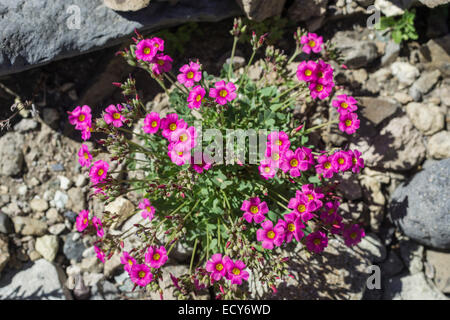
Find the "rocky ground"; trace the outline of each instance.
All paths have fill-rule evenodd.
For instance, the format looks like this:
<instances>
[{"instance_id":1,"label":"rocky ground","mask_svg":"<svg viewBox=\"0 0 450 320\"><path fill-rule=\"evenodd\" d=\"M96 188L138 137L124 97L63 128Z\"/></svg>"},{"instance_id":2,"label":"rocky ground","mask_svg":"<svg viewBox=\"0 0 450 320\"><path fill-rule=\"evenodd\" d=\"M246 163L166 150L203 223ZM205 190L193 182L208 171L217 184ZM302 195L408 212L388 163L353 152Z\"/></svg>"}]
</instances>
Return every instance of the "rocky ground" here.
<instances>
[{"instance_id":1,"label":"rocky ground","mask_svg":"<svg viewBox=\"0 0 450 320\"><path fill-rule=\"evenodd\" d=\"M355 96L360 103L361 129L350 141L336 130L324 131L313 138L322 145L357 148L362 151L366 167L359 176L342 179L339 190L345 200L342 206L343 213L364 225L368 235L356 248L350 249L333 240L322 255L299 256L291 261L291 271L296 279L280 285L276 294L265 292L254 282L249 283L255 298L283 299L448 299L450 294L450 134L448 122L450 118L450 37L447 24L429 20L430 12L427 8L418 9L420 40L396 45L387 34L365 28L366 17L362 2L318 1L309 13L293 10L303 1L291 1L283 14L334 41L343 52L348 70L336 66L336 82L347 89L336 93L348 92ZM12 128L0 136L0 299L126 299L139 297L116 256L103 265L98 260L91 245L94 239L88 236L81 238L74 225L76 215L82 208L101 213L104 205L91 197L86 173L78 164L76 154L81 142L67 121L66 112L81 104L92 105L97 116L107 104L121 101L120 93L110 82L122 80L131 72L142 85L140 95L146 98L150 107L164 108L168 103L143 74L127 66L114 52L126 44L53 63L46 66L0 78L0 82L18 94L23 100L33 99L40 113L36 118L26 111L12 120ZM174 53L175 61L188 57L198 57L210 73L217 73L220 64L226 57L232 41L227 35L231 20L200 24L201 30L212 30L186 48L185 53ZM322 103L313 106L299 103L294 112L300 121L307 120L311 124L319 124L334 114L329 105ZM137 198L117 198L108 209L127 217L119 228L125 229L137 220L132 214L137 205ZM189 248L178 247L164 272L178 275L188 269ZM15 97L0 88L1 117L6 119ZM374 265L381 269L381 289L367 289L366 282ZM291 54L293 47L289 40L293 31L289 29L277 44ZM249 49L243 46L238 53L244 62ZM257 65L248 72L253 77L258 78L260 71ZM169 287L164 293L164 299L173 298ZM210 293L206 292L196 299L210 299Z\"/></svg>"}]
</instances>

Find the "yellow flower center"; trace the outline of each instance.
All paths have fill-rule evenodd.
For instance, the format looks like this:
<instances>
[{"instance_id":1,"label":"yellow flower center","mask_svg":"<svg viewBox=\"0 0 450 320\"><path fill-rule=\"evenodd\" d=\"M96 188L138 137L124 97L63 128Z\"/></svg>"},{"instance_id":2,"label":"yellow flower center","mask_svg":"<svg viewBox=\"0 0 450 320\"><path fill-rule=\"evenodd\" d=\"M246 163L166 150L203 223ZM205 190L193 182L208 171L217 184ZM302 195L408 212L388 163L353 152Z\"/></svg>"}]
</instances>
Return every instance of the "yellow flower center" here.
<instances>
[{"instance_id":1,"label":"yellow flower center","mask_svg":"<svg viewBox=\"0 0 450 320\"><path fill-rule=\"evenodd\" d=\"M265 167L264 170L264 172L269 173L270 171L270 167Z\"/></svg>"},{"instance_id":2,"label":"yellow flower center","mask_svg":"<svg viewBox=\"0 0 450 320\"><path fill-rule=\"evenodd\" d=\"M314 40L310 40L308 43L309 46L311 47L315 47L316 45L315 41Z\"/></svg>"},{"instance_id":3,"label":"yellow flower center","mask_svg":"<svg viewBox=\"0 0 450 320\"><path fill-rule=\"evenodd\" d=\"M351 126L352 122L351 120L347 120L346 119L345 124L347 127Z\"/></svg>"},{"instance_id":4,"label":"yellow flower center","mask_svg":"<svg viewBox=\"0 0 450 320\"><path fill-rule=\"evenodd\" d=\"M254 214L256 214L260 211L259 210L257 206L251 206L250 208L250 212Z\"/></svg>"},{"instance_id":5,"label":"yellow flower center","mask_svg":"<svg viewBox=\"0 0 450 320\"><path fill-rule=\"evenodd\" d=\"M322 241L318 238L317 238L313 240L313 242L315 245L319 245L321 242Z\"/></svg>"},{"instance_id":6,"label":"yellow flower center","mask_svg":"<svg viewBox=\"0 0 450 320\"><path fill-rule=\"evenodd\" d=\"M146 211L151 212L151 206L146 206L145 210L146 208Z\"/></svg>"},{"instance_id":7,"label":"yellow flower center","mask_svg":"<svg viewBox=\"0 0 450 320\"><path fill-rule=\"evenodd\" d=\"M306 69L304 73L306 76L311 76L312 72L310 69Z\"/></svg>"},{"instance_id":8,"label":"yellow flower center","mask_svg":"<svg viewBox=\"0 0 450 320\"><path fill-rule=\"evenodd\" d=\"M353 160L352 161L352 162L354 166L357 162L357 159L355 157L351 159Z\"/></svg>"},{"instance_id":9,"label":"yellow flower center","mask_svg":"<svg viewBox=\"0 0 450 320\"><path fill-rule=\"evenodd\" d=\"M133 265L133 261L130 259L129 258L128 263L131 267Z\"/></svg>"},{"instance_id":10,"label":"yellow flower center","mask_svg":"<svg viewBox=\"0 0 450 320\"><path fill-rule=\"evenodd\" d=\"M146 55L150 54L151 50L149 47L147 47L143 50L144 54L146 54Z\"/></svg>"},{"instance_id":11,"label":"yellow flower center","mask_svg":"<svg viewBox=\"0 0 450 320\"><path fill-rule=\"evenodd\" d=\"M87 224L88 220L86 217L83 221L83 224Z\"/></svg>"},{"instance_id":12,"label":"yellow flower center","mask_svg":"<svg viewBox=\"0 0 450 320\"><path fill-rule=\"evenodd\" d=\"M155 48L159 48L159 44L155 42L154 45Z\"/></svg>"},{"instance_id":13,"label":"yellow flower center","mask_svg":"<svg viewBox=\"0 0 450 320\"><path fill-rule=\"evenodd\" d=\"M140 271L138 275L139 275L139 278L144 278L146 275L145 271Z\"/></svg>"},{"instance_id":14,"label":"yellow flower center","mask_svg":"<svg viewBox=\"0 0 450 320\"><path fill-rule=\"evenodd\" d=\"M101 170L98 170L97 174L99 175L97 176L100 176L104 174L104 170L103 169L99 169Z\"/></svg>"},{"instance_id":15,"label":"yellow flower center","mask_svg":"<svg viewBox=\"0 0 450 320\"><path fill-rule=\"evenodd\" d=\"M223 268L223 264L219 263L215 265L217 266L215 267L217 271L219 271L223 270L224 266Z\"/></svg>"},{"instance_id":16,"label":"yellow flower center","mask_svg":"<svg viewBox=\"0 0 450 320\"><path fill-rule=\"evenodd\" d=\"M177 127L176 123L172 123L169 125L169 129L172 131L173 131L177 129Z\"/></svg>"},{"instance_id":17,"label":"yellow flower center","mask_svg":"<svg viewBox=\"0 0 450 320\"><path fill-rule=\"evenodd\" d=\"M188 140L188 138L187 134L184 133L180 135L179 140L179 141L184 142Z\"/></svg>"},{"instance_id":18,"label":"yellow flower center","mask_svg":"<svg viewBox=\"0 0 450 320\"><path fill-rule=\"evenodd\" d=\"M220 90L219 95L222 97L226 97L228 93L227 91L223 89L224 90Z\"/></svg>"},{"instance_id":19,"label":"yellow flower center","mask_svg":"<svg viewBox=\"0 0 450 320\"><path fill-rule=\"evenodd\" d=\"M348 104L346 102L342 102L344 103L341 103L341 107L344 109L348 108Z\"/></svg>"},{"instance_id":20,"label":"yellow flower center","mask_svg":"<svg viewBox=\"0 0 450 320\"><path fill-rule=\"evenodd\" d=\"M276 144L279 146L282 146L283 142L281 140L277 140Z\"/></svg>"},{"instance_id":21,"label":"yellow flower center","mask_svg":"<svg viewBox=\"0 0 450 320\"><path fill-rule=\"evenodd\" d=\"M288 230L291 232L295 231L295 225L293 223L289 223L291 224L288 224Z\"/></svg>"},{"instance_id":22,"label":"yellow flower center","mask_svg":"<svg viewBox=\"0 0 450 320\"><path fill-rule=\"evenodd\" d=\"M350 236L353 240L354 239L357 237L357 233L355 232L354 232L350 234Z\"/></svg>"},{"instance_id":23,"label":"yellow flower center","mask_svg":"<svg viewBox=\"0 0 450 320\"><path fill-rule=\"evenodd\" d=\"M329 216L330 215L334 213L334 209L329 209L328 212Z\"/></svg>"},{"instance_id":24,"label":"yellow flower center","mask_svg":"<svg viewBox=\"0 0 450 320\"><path fill-rule=\"evenodd\" d=\"M240 269L237 268L233 268L232 273L235 275L240 275L241 272Z\"/></svg>"},{"instance_id":25,"label":"yellow flower center","mask_svg":"<svg viewBox=\"0 0 450 320\"><path fill-rule=\"evenodd\" d=\"M290 162L291 167L297 167L298 165L298 160L296 159L292 159Z\"/></svg>"},{"instance_id":26,"label":"yellow flower center","mask_svg":"<svg viewBox=\"0 0 450 320\"><path fill-rule=\"evenodd\" d=\"M338 161L338 163L342 165L343 163L344 165L345 160L343 158L339 158Z\"/></svg>"},{"instance_id":27,"label":"yellow flower center","mask_svg":"<svg viewBox=\"0 0 450 320\"><path fill-rule=\"evenodd\" d=\"M188 72L186 76L188 79L192 79L194 77L194 73L191 71L189 72Z\"/></svg>"},{"instance_id":28,"label":"yellow flower center","mask_svg":"<svg viewBox=\"0 0 450 320\"><path fill-rule=\"evenodd\" d=\"M305 211L306 211L306 206L302 204L300 204L297 208L298 211L302 213Z\"/></svg>"},{"instance_id":29,"label":"yellow flower center","mask_svg":"<svg viewBox=\"0 0 450 320\"><path fill-rule=\"evenodd\" d=\"M160 258L160 254L159 253L155 253L153 256L153 260L158 261Z\"/></svg>"},{"instance_id":30,"label":"yellow flower center","mask_svg":"<svg viewBox=\"0 0 450 320\"><path fill-rule=\"evenodd\" d=\"M85 115L83 114L81 114L78 119L80 122L84 121L85 119Z\"/></svg>"},{"instance_id":31,"label":"yellow flower center","mask_svg":"<svg viewBox=\"0 0 450 320\"><path fill-rule=\"evenodd\" d=\"M280 159L280 155L278 153L274 153L272 154L272 158L274 161L278 161Z\"/></svg>"},{"instance_id":32,"label":"yellow flower center","mask_svg":"<svg viewBox=\"0 0 450 320\"><path fill-rule=\"evenodd\" d=\"M115 120L120 119L120 115L121 117L120 113L115 113L114 112L113 117Z\"/></svg>"},{"instance_id":33,"label":"yellow flower center","mask_svg":"<svg viewBox=\"0 0 450 320\"><path fill-rule=\"evenodd\" d=\"M152 120L151 125L153 128L157 126L157 121L153 121Z\"/></svg>"},{"instance_id":34,"label":"yellow flower center","mask_svg":"<svg viewBox=\"0 0 450 320\"><path fill-rule=\"evenodd\" d=\"M163 66L165 62L163 61L165 60L159 59L158 62L159 65L162 66Z\"/></svg>"},{"instance_id":35,"label":"yellow flower center","mask_svg":"<svg viewBox=\"0 0 450 320\"><path fill-rule=\"evenodd\" d=\"M85 151L84 156L84 158L87 159L89 158L88 152L87 154Z\"/></svg>"},{"instance_id":36,"label":"yellow flower center","mask_svg":"<svg viewBox=\"0 0 450 320\"><path fill-rule=\"evenodd\" d=\"M267 231L267 236L269 239L273 239L275 237L275 233L273 231L269 231L268 233Z\"/></svg>"},{"instance_id":37,"label":"yellow flower center","mask_svg":"<svg viewBox=\"0 0 450 320\"><path fill-rule=\"evenodd\" d=\"M312 194L308 194L307 196L309 200L310 201L314 199L314 196Z\"/></svg>"},{"instance_id":38,"label":"yellow flower center","mask_svg":"<svg viewBox=\"0 0 450 320\"><path fill-rule=\"evenodd\" d=\"M329 169L331 168L331 163L329 162L325 162L324 167L324 168Z\"/></svg>"},{"instance_id":39,"label":"yellow flower center","mask_svg":"<svg viewBox=\"0 0 450 320\"><path fill-rule=\"evenodd\" d=\"M197 94L196 101L199 102L202 98L203 97L199 94L198 96Z\"/></svg>"},{"instance_id":40,"label":"yellow flower center","mask_svg":"<svg viewBox=\"0 0 450 320\"><path fill-rule=\"evenodd\" d=\"M323 85L319 84L316 86L316 91L320 92L321 91L323 90Z\"/></svg>"},{"instance_id":41,"label":"yellow flower center","mask_svg":"<svg viewBox=\"0 0 450 320\"><path fill-rule=\"evenodd\" d=\"M177 155L182 156L183 154L183 152L181 151L177 153L179 154Z\"/></svg>"}]
</instances>

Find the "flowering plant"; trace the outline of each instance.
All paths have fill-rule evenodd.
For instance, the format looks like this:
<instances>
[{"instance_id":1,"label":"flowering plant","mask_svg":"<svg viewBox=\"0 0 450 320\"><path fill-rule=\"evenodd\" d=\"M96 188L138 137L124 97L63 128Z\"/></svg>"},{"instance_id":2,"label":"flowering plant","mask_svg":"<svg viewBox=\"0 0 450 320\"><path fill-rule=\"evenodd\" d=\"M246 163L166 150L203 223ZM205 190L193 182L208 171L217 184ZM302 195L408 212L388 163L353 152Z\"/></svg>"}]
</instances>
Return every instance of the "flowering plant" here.
<instances>
[{"instance_id":1,"label":"flowering plant","mask_svg":"<svg viewBox=\"0 0 450 320\"><path fill-rule=\"evenodd\" d=\"M322 37L299 29L294 35L297 50L289 60L283 53L270 46L266 49L262 76L254 82L247 75L256 53L264 44L265 35L258 37L253 33L250 40L253 52L246 67L239 72L233 68L233 58L237 42L246 28L238 18L231 31L234 40L230 62L225 64L219 79L204 71L200 61L188 61L173 75L173 60L164 51L164 40L156 37L144 39L140 34L130 48L120 53L131 65L144 69L158 82L169 97L170 109L164 112L148 111L138 96L134 79L116 85L122 89L125 99L124 103L108 106L100 119L93 119L89 106L78 107L69 113L69 120L81 133L84 140L90 139L91 132L102 133L107 137L96 141L110 154L109 161L93 160L101 149L90 151L84 144L78 153L80 165L89 168L93 194L108 203L121 196L137 191L141 200L135 213L141 221L124 230L116 230L121 216L107 211L93 214L85 210L80 213L76 224L78 231L97 233L95 249L101 262L117 253L132 282L148 291L161 292L162 266L171 259L170 253L179 242L192 249L189 272L179 277L171 275L177 298L186 298L204 288L213 288L217 298L249 298L248 281L258 281L275 290L277 282L288 276L287 265L290 254L302 249L320 254L327 245L329 237L343 237L346 245L353 246L365 235L360 225L344 220L338 212L340 198L335 193L334 176L347 171L359 172L364 163L359 150L319 150L309 143L309 133L335 123L345 134L353 134L358 129L357 102L352 96L339 95L332 102L340 118L313 127L307 122L299 124L287 110L297 102L329 99L335 87L333 61L337 56L330 44L324 43ZM303 51L310 58L298 64L295 77L290 76L287 67ZM125 169L119 172L110 170L110 163L123 164ZM137 236L140 241L132 246L127 242L130 236Z\"/></svg>"}]
</instances>

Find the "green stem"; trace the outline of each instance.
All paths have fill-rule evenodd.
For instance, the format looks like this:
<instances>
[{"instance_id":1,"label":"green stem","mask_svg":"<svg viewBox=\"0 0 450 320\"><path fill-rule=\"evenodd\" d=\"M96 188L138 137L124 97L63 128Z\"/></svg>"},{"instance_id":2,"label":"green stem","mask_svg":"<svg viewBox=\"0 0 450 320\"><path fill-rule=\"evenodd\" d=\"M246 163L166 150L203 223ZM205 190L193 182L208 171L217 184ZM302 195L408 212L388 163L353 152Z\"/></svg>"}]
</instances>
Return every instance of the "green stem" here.
<instances>
[{"instance_id":1,"label":"green stem","mask_svg":"<svg viewBox=\"0 0 450 320\"><path fill-rule=\"evenodd\" d=\"M233 59L235 54L236 44L237 46L238 37L234 37L233 45L231 54L229 67L228 72L228 82L231 78L233 65Z\"/></svg>"},{"instance_id":2,"label":"green stem","mask_svg":"<svg viewBox=\"0 0 450 320\"><path fill-rule=\"evenodd\" d=\"M293 90L299 87L304 85L303 81L302 83L301 81L300 83L283 92L279 95L271 99L270 102L272 103Z\"/></svg>"},{"instance_id":3,"label":"green stem","mask_svg":"<svg viewBox=\"0 0 450 320\"><path fill-rule=\"evenodd\" d=\"M193 251L191 258L189 270L189 274L192 274L192 268L195 254L198 242L198 239L196 239L194 244Z\"/></svg>"},{"instance_id":4,"label":"green stem","mask_svg":"<svg viewBox=\"0 0 450 320\"><path fill-rule=\"evenodd\" d=\"M289 60L288 59L287 65L289 64L297 57L299 53L297 47L294 53Z\"/></svg>"},{"instance_id":5,"label":"green stem","mask_svg":"<svg viewBox=\"0 0 450 320\"><path fill-rule=\"evenodd\" d=\"M303 132L306 134L310 133L316 130L321 128L335 123L339 123L339 120L335 120L331 121L317 125L306 130Z\"/></svg>"}]
</instances>

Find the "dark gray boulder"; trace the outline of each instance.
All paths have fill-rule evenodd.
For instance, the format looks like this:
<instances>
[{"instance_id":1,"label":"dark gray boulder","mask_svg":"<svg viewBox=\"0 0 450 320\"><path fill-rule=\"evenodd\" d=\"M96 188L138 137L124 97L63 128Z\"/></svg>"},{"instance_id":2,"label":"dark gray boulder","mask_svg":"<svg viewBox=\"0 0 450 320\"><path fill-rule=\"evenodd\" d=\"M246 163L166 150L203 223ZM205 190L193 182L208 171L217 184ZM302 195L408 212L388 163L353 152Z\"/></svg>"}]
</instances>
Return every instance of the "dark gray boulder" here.
<instances>
[{"instance_id":1,"label":"dark gray boulder","mask_svg":"<svg viewBox=\"0 0 450 320\"><path fill-rule=\"evenodd\" d=\"M393 194L389 210L392 221L402 230L404 234L420 243L436 248L445 249L450 249L450 159L436 161L427 161L424 165L424 170L418 173L407 183L400 185Z\"/></svg>"}]
</instances>

